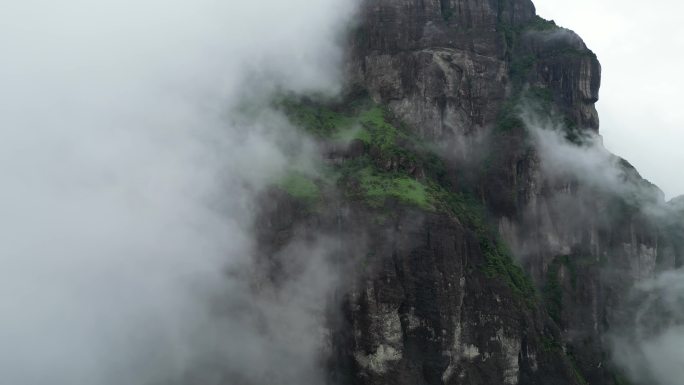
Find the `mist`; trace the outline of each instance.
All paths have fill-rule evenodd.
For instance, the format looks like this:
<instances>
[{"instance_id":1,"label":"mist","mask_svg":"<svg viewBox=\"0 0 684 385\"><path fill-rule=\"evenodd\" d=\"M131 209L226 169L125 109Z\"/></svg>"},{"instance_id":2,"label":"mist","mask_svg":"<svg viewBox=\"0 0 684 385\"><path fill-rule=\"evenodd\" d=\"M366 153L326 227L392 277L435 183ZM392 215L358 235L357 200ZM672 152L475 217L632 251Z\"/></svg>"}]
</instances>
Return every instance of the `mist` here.
<instances>
[{"instance_id":1,"label":"mist","mask_svg":"<svg viewBox=\"0 0 684 385\"><path fill-rule=\"evenodd\" d=\"M571 142L566 136L567 131L559 119L549 116L541 116L533 106L522 106L521 116L527 127L541 162L542 173L550 182L579 183L579 187L555 192L549 200L554 210L560 212L565 220L560 226L593 227L602 220L595 210L595 204L602 196L618 197L638 210L638 215L658 225L659 231L681 231L682 212L676 201L666 203L664 193L654 185L641 180L636 170L605 148L601 136L588 131ZM677 256L670 255L665 234L657 234L665 239L658 240L652 263L636 266L620 271L617 265L605 271L606 277L613 276L621 280L638 282L632 287L626 287L619 308L613 309L615 316L609 322L611 328L604 341L610 352L611 362L634 384L678 385L684 375L684 360L681 355L684 344L684 271L675 269ZM635 257L626 250L615 256L625 261ZM677 230L666 230L675 223Z\"/></svg>"},{"instance_id":2,"label":"mist","mask_svg":"<svg viewBox=\"0 0 684 385\"><path fill-rule=\"evenodd\" d=\"M630 295L630 305L626 321L621 328L613 332L609 338L613 349L616 353L613 358L626 372L630 379L637 382L658 385L680 385L684 370L684 358L680 352L684 343L684 313L682 305L684 305L684 274L681 270L664 273L655 278L647 280L638 285Z\"/></svg>"},{"instance_id":3,"label":"mist","mask_svg":"<svg viewBox=\"0 0 684 385\"><path fill-rule=\"evenodd\" d=\"M681 2L673 0L654 0L643 6L635 1L606 0L602 1L582 0L571 2L556 0L534 0L539 15L578 32L597 55L603 68L602 75L601 98L597 105L601 120L601 131L605 138L606 147L630 160L645 176L663 189L669 199L684 193L684 182L676 167L684 163L684 154L680 149L683 137L684 114L679 106L681 97L682 81L678 71L684 63L684 57L681 53L684 47L684 38L680 32L680 20L678 16L684 8Z\"/></svg>"},{"instance_id":4,"label":"mist","mask_svg":"<svg viewBox=\"0 0 684 385\"><path fill-rule=\"evenodd\" d=\"M30 0L0 4L0 21L0 168L3 178L0 193L0 382L19 385L185 384L313 384L322 382L318 359L321 338L315 334L325 293L333 287L336 279L324 261L330 250L324 238L306 247L291 246L288 251L308 261L279 294L267 299L253 298L248 282L254 250L254 197L280 175L288 163L310 164L315 151L281 114L267 107L274 91L313 92L333 95L339 90L343 52L340 45L354 11L354 2L337 0L234 2L213 1L130 1Z\"/></svg>"},{"instance_id":5,"label":"mist","mask_svg":"<svg viewBox=\"0 0 684 385\"><path fill-rule=\"evenodd\" d=\"M641 207L641 210L650 215L662 214L665 204L665 195L658 187L643 179L638 171L625 160L606 149L601 136L591 131L585 130L574 134L578 136L571 141L567 136L568 131L561 119L554 115L540 115L534 106L521 106L521 117L531 135L531 138L541 160L542 171L546 178L553 182L564 181L579 181L582 186L621 197L630 203Z\"/></svg>"}]
</instances>

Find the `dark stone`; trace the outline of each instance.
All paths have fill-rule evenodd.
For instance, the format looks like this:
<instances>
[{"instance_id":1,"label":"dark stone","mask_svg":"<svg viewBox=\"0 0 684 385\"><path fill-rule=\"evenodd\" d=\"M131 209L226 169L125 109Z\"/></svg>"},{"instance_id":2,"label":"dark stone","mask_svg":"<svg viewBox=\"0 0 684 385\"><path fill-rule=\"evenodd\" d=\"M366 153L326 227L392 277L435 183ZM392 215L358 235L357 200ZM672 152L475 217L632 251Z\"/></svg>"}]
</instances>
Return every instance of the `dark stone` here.
<instances>
[{"instance_id":1,"label":"dark stone","mask_svg":"<svg viewBox=\"0 0 684 385\"><path fill-rule=\"evenodd\" d=\"M446 176L482 200L499 232L539 288L540 300L519 298L501 277L492 277L482 273L486 258L474 230L461 217L403 207L394 201L377 210L342 198L319 212L308 211L287 196L270 195L259 222L264 268L275 281L283 268L276 251L298 234L327 232L344 238L340 259L357 263L342 269L351 276L332 310L329 324L332 336L330 370L333 383L367 385L397 384L544 385L617 384L603 338L620 317L623 295L634 283L661 270L682 266L684 247L684 205L681 198L664 208L662 194L624 161L617 161L629 193L608 191L564 175L547 175L522 123L514 116L502 123L507 105L531 89L542 90L543 102L565 119L570 135L599 131L599 121L594 104L599 97L601 66L578 35L537 18L530 0L365 0L358 25L350 40L348 68L350 89L366 89L374 100L386 106L418 136L437 145L447 165ZM347 147L325 143L323 153L333 163L368 155L388 171L403 169L420 179L426 171L401 159L382 159L381 151L356 140ZM657 222L643 208L662 208L667 221Z\"/></svg>"}]
</instances>

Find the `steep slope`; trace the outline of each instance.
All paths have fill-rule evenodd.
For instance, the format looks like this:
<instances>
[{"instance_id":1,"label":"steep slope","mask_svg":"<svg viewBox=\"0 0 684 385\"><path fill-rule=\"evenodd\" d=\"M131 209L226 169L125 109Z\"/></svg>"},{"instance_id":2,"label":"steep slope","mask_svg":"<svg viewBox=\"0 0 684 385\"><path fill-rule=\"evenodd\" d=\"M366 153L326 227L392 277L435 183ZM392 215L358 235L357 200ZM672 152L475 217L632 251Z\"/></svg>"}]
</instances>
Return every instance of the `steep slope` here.
<instances>
[{"instance_id":1,"label":"steep slope","mask_svg":"<svg viewBox=\"0 0 684 385\"><path fill-rule=\"evenodd\" d=\"M484 207L466 192L459 191L451 182L445 165L428 144L395 121L391 113L362 99L354 99L335 106L323 106L309 102L286 103L285 108L297 122L319 137L326 162L319 177L309 178L301 176L298 185L314 185L316 194L299 194L304 190L293 183L284 184L265 199L269 202L260 222L266 269L273 278L281 275L280 267L287 263L279 259L276 245L284 245L297 234L323 233L340 240L338 269L347 272L348 285L341 290L341 314L331 313L331 374L336 383L373 384L497 384L581 384L582 380L569 357L562 352L559 330L547 316L532 283L514 262L507 248L500 241Z\"/></svg>"},{"instance_id":2,"label":"steep slope","mask_svg":"<svg viewBox=\"0 0 684 385\"><path fill-rule=\"evenodd\" d=\"M684 233L664 227L663 214L654 214L664 203L660 191L642 178L627 162L609 155L599 144L587 144L599 127L594 103L598 100L601 68L595 56L576 34L535 16L530 1L468 2L377 2L367 3L363 32L354 45L358 76L377 102L385 103L421 136L444 145L447 156L467 160L450 163L457 173L466 174L466 184L498 220L499 231L542 291L550 314L563 331L565 345L590 383L608 384L613 380L602 340L620 309L620 297L638 280L653 276L655 271L680 266L677 245ZM566 148L539 149L530 131L530 121L520 116L533 114L537 120L558 121L567 140L565 147L593 146L592 152L605 154L580 171L573 163L584 160L554 158ZM399 31L408 23L415 34L411 44L392 46L380 43L403 34ZM398 13L411 20L386 21ZM608 170L609 175L595 172L592 167Z\"/></svg>"},{"instance_id":3,"label":"steep slope","mask_svg":"<svg viewBox=\"0 0 684 385\"><path fill-rule=\"evenodd\" d=\"M276 284L283 265L277 250L295 235L319 229L340 241L337 259L348 283L330 303L330 369L332 381L345 384L619 384L623 382L612 362L604 338L621 319L623 295L638 281L682 264L683 225L673 205L666 205L660 191L642 178L629 163L605 151L596 136L600 125L594 104L598 99L601 69L596 57L576 34L536 16L533 4L526 0L368 0L363 4L359 24L350 39L348 96L335 102L295 98L280 102L283 109L318 140L324 162L314 176L296 171L269 195L260 222L265 269Z\"/></svg>"}]
</instances>

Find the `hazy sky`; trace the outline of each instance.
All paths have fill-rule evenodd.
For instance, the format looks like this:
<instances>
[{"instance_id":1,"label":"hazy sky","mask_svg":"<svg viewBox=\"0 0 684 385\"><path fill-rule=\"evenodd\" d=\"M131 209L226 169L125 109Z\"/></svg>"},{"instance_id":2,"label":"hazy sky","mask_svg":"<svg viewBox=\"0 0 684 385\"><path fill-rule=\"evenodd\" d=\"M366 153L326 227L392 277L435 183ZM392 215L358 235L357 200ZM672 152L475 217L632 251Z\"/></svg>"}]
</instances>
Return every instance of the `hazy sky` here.
<instances>
[{"instance_id":1,"label":"hazy sky","mask_svg":"<svg viewBox=\"0 0 684 385\"><path fill-rule=\"evenodd\" d=\"M684 87L684 79L681 75L681 70L684 66L684 37L681 33L681 16L684 6L681 2L674 0L653 0L647 3L621 0L577 0L570 2L563 0L534 0L539 15L577 32L598 56L603 68L602 84L598 108L601 119L601 132L609 149L633 163L644 177L655 183L664 190L668 198L684 194L684 179L680 168L684 166L684 110L681 91Z\"/></svg>"}]
</instances>

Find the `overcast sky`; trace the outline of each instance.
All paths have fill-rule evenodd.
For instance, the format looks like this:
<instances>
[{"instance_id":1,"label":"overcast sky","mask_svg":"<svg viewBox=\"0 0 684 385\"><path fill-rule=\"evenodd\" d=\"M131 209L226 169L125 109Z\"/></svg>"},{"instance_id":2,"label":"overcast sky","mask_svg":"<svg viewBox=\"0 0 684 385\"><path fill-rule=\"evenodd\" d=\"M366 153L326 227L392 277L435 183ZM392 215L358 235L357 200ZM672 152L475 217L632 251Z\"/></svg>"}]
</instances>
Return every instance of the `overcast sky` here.
<instances>
[{"instance_id":1,"label":"overcast sky","mask_svg":"<svg viewBox=\"0 0 684 385\"><path fill-rule=\"evenodd\" d=\"M684 65L684 36L681 32L681 15L684 10L684 4L676 0L652 0L647 3L630 0L577 0L569 2L565 0L534 0L539 15L580 34L587 44L598 56L603 68L602 84L598 108L601 119L601 131L608 149L632 162L644 177L655 183L664 190L668 198L684 194L684 177L682 173L684 162L684 110L682 94L684 79L682 72Z\"/></svg>"}]
</instances>

